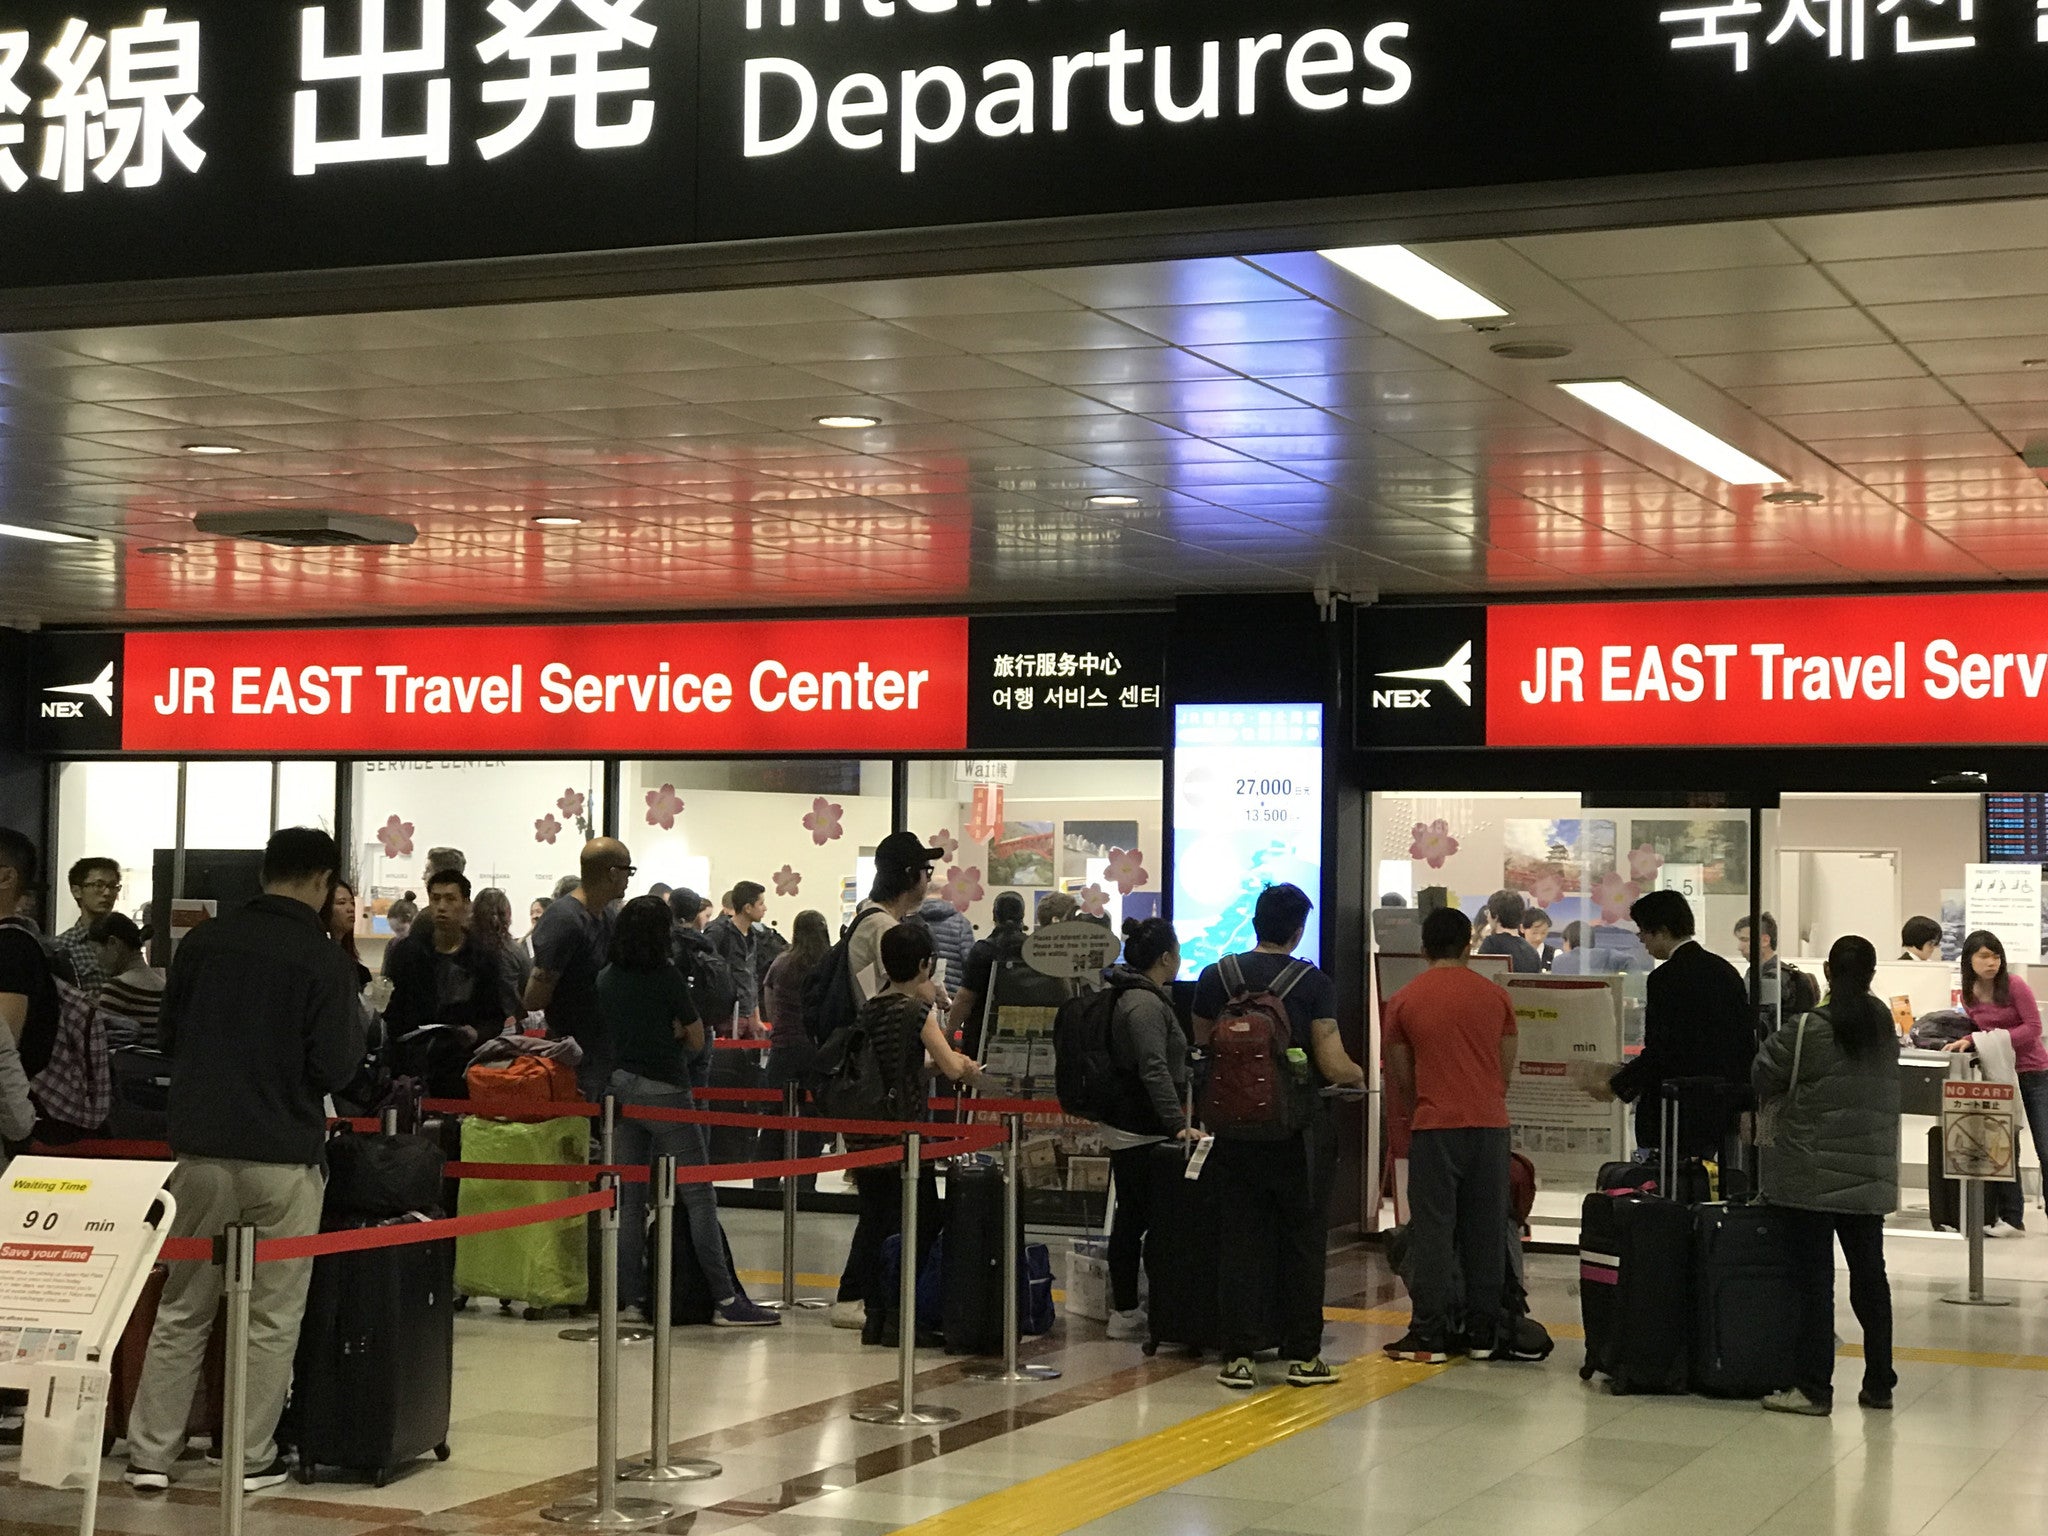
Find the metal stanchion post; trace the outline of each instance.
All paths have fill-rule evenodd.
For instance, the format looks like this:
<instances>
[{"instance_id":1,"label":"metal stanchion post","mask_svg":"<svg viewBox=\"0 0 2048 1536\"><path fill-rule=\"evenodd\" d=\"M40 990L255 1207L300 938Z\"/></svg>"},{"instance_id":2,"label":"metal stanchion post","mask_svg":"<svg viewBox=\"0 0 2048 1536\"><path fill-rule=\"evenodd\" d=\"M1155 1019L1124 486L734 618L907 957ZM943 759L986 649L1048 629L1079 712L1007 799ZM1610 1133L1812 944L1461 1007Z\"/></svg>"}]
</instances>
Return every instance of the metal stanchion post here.
<instances>
[{"instance_id":1,"label":"metal stanchion post","mask_svg":"<svg viewBox=\"0 0 2048 1536\"><path fill-rule=\"evenodd\" d=\"M1062 1371L1051 1366L1019 1364L1018 1351L1021 1330L1018 1306L1018 1285L1021 1269L1021 1254L1019 1250L1020 1210L1020 1174L1023 1116L1013 1111L1005 1115L1007 1134L1004 1161L1004 1212L1002 1308L1004 1338L1002 1363L971 1366L963 1373L972 1379L1002 1383L1018 1383L1058 1379Z\"/></svg>"},{"instance_id":2,"label":"metal stanchion post","mask_svg":"<svg viewBox=\"0 0 2048 1536\"><path fill-rule=\"evenodd\" d=\"M1962 1217L1967 1250L1967 1289L1965 1293L1944 1295L1941 1300L1949 1304L1989 1307L2012 1306L2013 1298L1988 1295L1985 1290L1985 1181L1965 1178L1962 1182Z\"/></svg>"},{"instance_id":3,"label":"metal stanchion post","mask_svg":"<svg viewBox=\"0 0 2048 1536\"><path fill-rule=\"evenodd\" d=\"M618 1104L615 1095L606 1092L601 1101L602 1112L600 1120L600 1163L608 1167L615 1165L615 1133L618 1114ZM561 1330L558 1336L566 1342L594 1342L601 1338L601 1330L598 1326L583 1325ZM618 1336L623 1342L638 1343L652 1338L652 1329L640 1324L625 1324L619 1329Z\"/></svg>"},{"instance_id":4,"label":"metal stanchion post","mask_svg":"<svg viewBox=\"0 0 2048 1536\"><path fill-rule=\"evenodd\" d=\"M599 1245L600 1260L599 1329L597 1367L597 1455L595 1495L542 1509L541 1517L551 1522L598 1530L633 1530L657 1523L675 1514L673 1505L649 1499L619 1498L616 1487L619 1477L617 1437L618 1377L618 1287L619 1179L607 1173L601 1181L614 1199L600 1214Z\"/></svg>"},{"instance_id":5,"label":"metal stanchion post","mask_svg":"<svg viewBox=\"0 0 2048 1536\"><path fill-rule=\"evenodd\" d=\"M919 1407L915 1402L916 1296L918 1233L918 1208L921 1167L921 1136L912 1130L905 1137L903 1168L899 1292L899 1400L893 1405L853 1411L851 1417L857 1421L899 1427L923 1427L954 1422L961 1417L959 1410L935 1406Z\"/></svg>"},{"instance_id":6,"label":"metal stanchion post","mask_svg":"<svg viewBox=\"0 0 2048 1536\"><path fill-rule=\"evenodd\" d=\"M799 1177L792 1173L785 1173L782 1178L782 1286L780 1299L761 1304L773 1310L821 1309L829 1304L823 1298L796 1296L796 1223L798 1211ZM798 1083L792 1082L785 1086L783 1115L792 1121L800 1114L802 1089ZM793 1124L784 1128L784 1160L794 1162L799 1154L799 1132Z\"/></svg>"},{"instance_id":7,"label":"metal stanchion post","mask_svg":"<svg viewBox=\"0 0 2048 1536\"><path fill-rule=\"evenodd\" d=\"M722 1467L714 1461L690 1459L669 1461L672 1378L672 1305L674 1218L676 1199L676 1159L664 1155L653 1164L651 1196L655 1210L654 1239L657 1245L654 1265L652 1311L654 1330L650 1447L648 1456L621 1475L628 1482L679 1482L703 1480L721 1475Z\"/></svg>"},{"instance_id":8,"label":"metal stanchion post","mask_svg":"<svg viewBox=\"0 0 2048 1536\"><path fill-rule=\"evenodd\" d=\"M252 1224L229 1225L222 1237L226 1309L225 1372L221 1445L221 1488L220 1523L222 1536L242 1536L247 1450L247 1379L249 1336L257 1231Z\"/></svg>"}]
</instances>

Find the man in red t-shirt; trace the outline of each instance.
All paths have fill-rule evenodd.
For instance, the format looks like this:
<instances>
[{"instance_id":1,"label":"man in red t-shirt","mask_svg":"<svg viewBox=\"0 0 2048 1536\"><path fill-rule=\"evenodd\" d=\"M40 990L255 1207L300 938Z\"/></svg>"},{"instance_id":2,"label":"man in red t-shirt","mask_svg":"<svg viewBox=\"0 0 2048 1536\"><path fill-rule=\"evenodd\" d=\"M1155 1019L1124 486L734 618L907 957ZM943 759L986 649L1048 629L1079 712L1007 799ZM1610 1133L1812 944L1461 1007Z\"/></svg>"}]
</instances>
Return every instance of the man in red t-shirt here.
<instances>
[{"instance_id":1,"label":"man in red t-shirt","mask_svg":"<svg viewBox=\"0 0 2048 1536\"><path fill-rule=\"evenodd\" d=\"M1453 1323L1462 1303L1468 1354L1474 1359L1492 1359L1505 1348L1500 1302L1505 1275L1511 1143L1505 1090L1516 1063L1516 1021L1507 992L1470 969L1471 921L1455 908L1439 908L1424 920L1421 943L1431 966L1389 999L1382 1024L1391 1092L1400 1105L1413 1107L1409 1166L1410 1241L1407 1278L1413 1306L1409 1333L1385 1348L1396 1359L1439 1364L1451 1356Z\"/></svg>"}]
</instances>

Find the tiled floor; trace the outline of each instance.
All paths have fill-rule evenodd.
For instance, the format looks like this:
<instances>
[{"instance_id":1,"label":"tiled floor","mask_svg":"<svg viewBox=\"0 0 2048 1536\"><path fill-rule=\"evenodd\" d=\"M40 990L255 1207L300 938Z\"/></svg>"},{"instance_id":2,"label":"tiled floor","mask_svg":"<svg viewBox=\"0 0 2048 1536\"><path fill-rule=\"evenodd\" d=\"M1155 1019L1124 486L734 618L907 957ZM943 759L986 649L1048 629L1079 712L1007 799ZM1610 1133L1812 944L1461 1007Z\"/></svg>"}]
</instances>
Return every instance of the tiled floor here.
<instances>
[{"instance_id":1,"label":"tiled floor","mask_svg":"<svg viewBox=\"0 0 2048 1536\"><path fill-rule=\"evenodd\" d=\"M1991 1312L1942 1304L1961 1272L1962 1246L1893 1243L1903 1382L1894 1414L1842 1410L1828 1422L1764 1416L1752 1403L1611 1397L1579 1381L1574 1337L1544 1366L1466 1366L1401 1375L1383 1395L1321 1423L1258 1433L1136 1502L1062 1502L1078 1467L1154 1443L1230 1441L1233 1397L1184 1356L1143 1357L1082 1321L1031 1347L1065 1367L1062 1379L1021 1389L970 1383L943 1356L926 1356L920 1395L962 1409L962 1421L941 1431L899 1431L852 1422L853 1403L893 1398L892 1357L804 1312L777 1331L677 1333L673 1430L682 1454L718 1459L723 1476L666 1491L681 1512L661 1530L716 1536L872 1536L923 1523L929 1536L998 1529L1020 1536L1256 1536L1495 1536L1974 1536L1981 1530L2048 1531L2048 1235L1993 1244L2020 1305ZM593 1350L490 1310L460 1318L451 1462L426 1461L382 1490L355 1484L292 1485L250 1500L247 1536L415 1536L543 1530L536 1508L588 1488L594 1425ZM1403 1310L1376 1254L1353 1253L1332 1265L1330 1356L1368 1356ZM107 1484L99 1527L136 1536L199 1536L216 1529L215 1475L193 1460L170 1499L145 1500ZM0 1450L0 1536L47 1536L76 1527L78 1497L16 1485ZM1578 1315L1573 1262L1541 1255L1530 1262L1535 1313L1568 1328ZM648 1347L625 1351L622 1440L630 1455L645 1449ZM742 1266L767 1265L776 1251L773 1216L735 1212L728 1222ZM825 1270L837 1259L844 1221L808 1221L800 1267ZM975 1503L1022 1484L996 1524ZM1839 1380L1853 1390L1856 1362L1844 1360ZM1307 1399L1278 1388L1278 1405Z\"/></svg>"}]
</instances>

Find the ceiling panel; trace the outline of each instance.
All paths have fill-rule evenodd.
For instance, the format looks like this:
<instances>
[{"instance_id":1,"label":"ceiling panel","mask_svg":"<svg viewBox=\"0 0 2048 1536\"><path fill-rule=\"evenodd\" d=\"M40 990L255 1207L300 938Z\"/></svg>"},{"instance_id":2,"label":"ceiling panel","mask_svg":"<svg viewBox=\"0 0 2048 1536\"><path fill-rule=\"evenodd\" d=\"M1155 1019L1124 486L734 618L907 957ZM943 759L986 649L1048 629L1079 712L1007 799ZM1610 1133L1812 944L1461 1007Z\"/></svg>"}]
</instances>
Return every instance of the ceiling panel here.
<instances>
[{"instance_id":1,"label":"ceiling panel","mask_svg":"<svg viewBox=\"0 0 2048 1536\"><path fill-rule=\"evenodd\" d=\"M456 310L0 336L0 518L92 533L83 546L0 545L10 582L0 618L73 621L852 604L888 599L1062 601L1321 583L1407 594L1993 579L2048 571L2048 491L2015 450L2047 426L2048 323L2048 206L1583 234L1422 248L1511 309L1488 329L1427 320L1310 253ZM1624 375L1776 463L1823 502L1783 507L1723 483L1563 397L1555 379ZM418 543L390 550L290 551L204 539L189 520L208 507L360 512L417 523ZM1495 349L1534 340L1568 347L1564 357L1522 362ZM874 416L873 428L823 428L825 415ZM581 517L579 527L539 529L538 513ZM188 454L195 441L243 449L223 458ZM1091 507L1105 493L1137 496L1134 508Z\"/></svg>"}]
</instances>

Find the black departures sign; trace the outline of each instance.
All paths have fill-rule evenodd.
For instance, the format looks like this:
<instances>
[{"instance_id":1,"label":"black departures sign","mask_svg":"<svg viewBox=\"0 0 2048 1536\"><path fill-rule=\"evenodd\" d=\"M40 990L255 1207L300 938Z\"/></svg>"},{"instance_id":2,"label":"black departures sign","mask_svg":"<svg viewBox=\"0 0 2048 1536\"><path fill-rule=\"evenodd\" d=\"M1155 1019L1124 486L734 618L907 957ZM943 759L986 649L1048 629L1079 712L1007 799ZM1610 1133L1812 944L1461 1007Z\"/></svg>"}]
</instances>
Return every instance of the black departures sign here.
<instances>
[{"instance_id":1,"label":"black departures sign","mask_svg":"<svg viewBox=\"0 0 2048 1536\"><path fill-rule=\"evenodd\" d=\"M0 26L0 288L593 251L991 221L1457 189L2038 143L2048 47L2038 7L2015 0L1122 0L336 0L314 5L243 0L7 0Z\"/></svg>"},{"instance_id":2,"label":"black departures sign","mask_svg":"<svg viewBox=\"0 0 2048 1536\"><path fill-rule=\"evenodd\" d=\"M1163 695L1168 614L1049 613L1041 615L972 618L969 625L968 741L972 751L1128 750L1159 751L1167 744Z\"/></svg>"},{"instance_id":3,"label":"black departures sign","mask_svg":"<svg viewBox=\"0 0 2048 1536\"><path fill-rule=\"evenodd\" d=\"M1485 746L1486 742L1486 608L1478 606L1432 607L1375 607L1360 613L1354 676L1357 745L1363 749Z\"/></svg>"},{"instance_id":4,"label":"black departures sign","mask_svg":"<svg viewBox=\"0 0 2048 1536\"><path fill-rule=\"evenodd\" d=\"M46 632L33 637L24 739L29 751L53 755L113 752L121 748L122 637L114 632Z\"/></svg>"}]
</instances>

